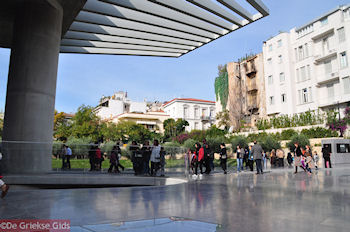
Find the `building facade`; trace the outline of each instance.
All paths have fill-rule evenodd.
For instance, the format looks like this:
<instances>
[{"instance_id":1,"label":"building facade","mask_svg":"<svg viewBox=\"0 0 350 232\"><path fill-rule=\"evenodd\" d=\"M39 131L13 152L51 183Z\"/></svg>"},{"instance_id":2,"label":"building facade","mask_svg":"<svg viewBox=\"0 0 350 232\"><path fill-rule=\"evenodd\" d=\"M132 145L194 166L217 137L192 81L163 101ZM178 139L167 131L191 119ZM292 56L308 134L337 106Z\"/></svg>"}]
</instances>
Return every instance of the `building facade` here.
<instances>
[{"instance_id":1,"label":"building facade","mask_svg":"<svg viewBox=\"0 0 350 232\"><path fill-rule=\"evenodd\" d=\"M262 53L250 56L239 62L231 62L227 64L228 80L228 98L226 108L229 113L231 125L233 130L237 130L243 126L254 126L257 119L264 117L266 117L266 112L265 91L263 57ZM217 104L217 110L218 112L222 110L221 104Z\"/></svg>"},{"instance_id":2,"label":"building facade","mask_svg":"<svg viewBox=\"0 0 350 232\"><path fill-rule=\"evenodd\" d=\"M264 42L263 48L265 72L266 100L267 104L267 114L270 116L281 114L292 114L315 110L344 109L350 102L350 70L349 65L350 43L350 5L345 5L337 8L298 28L294 28L288 33L282 33Z\"/></svg>"},{"instance_id":3,"label":"building facade","mask_svg":"<svg viewBox=\"0 0 350 232\"><path fill-rule=\"evenodd\" d=\"M183 119L189 122L189 126L186 127L186 131L190 131L195 129L198 130L202 130L207 129L215 123L215 102L213 101L204 100L189 98L176 98L172 100L167 102L163 106L165 113L175 120L179 119Z\"/></svg>"},{"instance_id":4,"label":"building facade","mask_svg":"<svg viewBox=\"0 0 350 232\"><path fill-rule=\"evenodd\" d=\"M119 91L109 97L102 97L99 104L95 109L94 111L102 120L106 120L111 119L116 116L125 113L146 113L147 107L147 103L146 101L142 102L138 102L132 101L127 97L127 93L122 91Z\"/></svg>"},{"instance_id":5,"label":"building facade","mask_svg":"<svg viewBox=\"0 0 350 232\"><path fill-rule=\"evenodd\" d=\"M123 121L131 121L136 123L137 124L142 125L149 130L155 132L160 133L164 133L164 131L163 122L167 119L169 119L169 115L168 115L163 111L153 111L155 112L137 113L124 113L113 117L111 121L112 122L117 124L118 122Z\"/></svg>"}]
</instances>

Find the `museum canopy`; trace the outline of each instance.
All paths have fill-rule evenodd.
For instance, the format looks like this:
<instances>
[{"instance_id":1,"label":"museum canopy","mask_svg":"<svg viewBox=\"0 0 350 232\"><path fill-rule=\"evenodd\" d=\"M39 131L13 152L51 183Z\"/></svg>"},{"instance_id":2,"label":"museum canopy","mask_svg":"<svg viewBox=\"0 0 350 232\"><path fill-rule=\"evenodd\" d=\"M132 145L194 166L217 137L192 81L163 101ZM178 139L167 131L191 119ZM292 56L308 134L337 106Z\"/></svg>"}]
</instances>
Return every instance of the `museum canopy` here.
<instances>
[{"instance_id":1,"label":"museum canopy","mask_svg":"<svg viewBox=\"0 0 350 232\"><path fill-rule=\"evenodd\" d=\"M269 11L261 0L246 0L250 4L245 3L245 8L235 0L221 0L215 1L207 0L105 0L71 1L60 0L64 9L62 38L60 52L65 53L107 54L130 55L179 57L197 48L268 15ZM0 31L0 36L4 36L9 40L11 31L11 20L7 20L7 25L2 19L1 15L9 14L9 11L5 12L5 8L15 8L16 2L22 2L18 0L5 0L5 7L0 14L0 25L5 26L9 34ZM0 38L0 46L9 48L9 41L5 44L6 39Z\"/></svg>"},{"instance_id":2,"label":"museum canopy","mask_svg":"<svg viewBox=\"0 0 350 232\"><path fill-rule=\"evenodd\" d=\"M2 0L0 4L0 47L11 48L11 53L7 86L4 126L2 140L2 152L4 156L0 169L5 173L45 173L51 171L52 138L59 53L104 54L175 57L179 57L195 49L268 15L269 11L260 0L235 1L231 0L78 0Z\"/></svg>"}]
</instances>

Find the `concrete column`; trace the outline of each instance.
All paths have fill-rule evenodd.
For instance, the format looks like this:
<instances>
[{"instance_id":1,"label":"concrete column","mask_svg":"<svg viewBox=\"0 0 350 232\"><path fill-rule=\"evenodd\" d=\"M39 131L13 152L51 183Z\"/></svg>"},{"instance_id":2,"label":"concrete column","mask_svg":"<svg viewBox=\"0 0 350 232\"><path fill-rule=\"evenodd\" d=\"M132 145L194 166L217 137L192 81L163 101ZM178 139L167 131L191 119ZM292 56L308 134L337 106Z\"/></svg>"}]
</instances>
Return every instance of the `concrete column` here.
<instances>
[{"instance_id":1,"label":"concrete column","mask_svg":"<svg viewBox=\"0 0 350 232\"><path fill-rule=\"evenodd\" d=\"M4 155L4 159L2 163L2 171L5 173L43 173L51 170L51 159L53 126L58 60L62 26L63 11L61 5L55 0L32 0L23 2L16 16L13 35L7 90L2 148Z\"/></svg>"}]
</instances>

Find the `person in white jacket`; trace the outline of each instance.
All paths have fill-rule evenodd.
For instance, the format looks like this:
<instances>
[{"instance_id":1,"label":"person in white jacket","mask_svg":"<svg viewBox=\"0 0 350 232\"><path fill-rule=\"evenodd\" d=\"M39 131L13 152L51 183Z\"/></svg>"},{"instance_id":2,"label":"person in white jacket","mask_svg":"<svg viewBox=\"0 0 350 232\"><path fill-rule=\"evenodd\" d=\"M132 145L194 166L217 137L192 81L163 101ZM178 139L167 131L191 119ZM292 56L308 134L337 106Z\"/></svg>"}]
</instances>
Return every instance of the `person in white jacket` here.
<instances>
[{"instance_id":1,"label":"person in white jacket","mask_svg":"<svg viewBox=\"0 0 350 232\"><path fill-rule=\"evenodd\" d=\"M158 169L159 171L160 165L160 157L161 147L158 140L154 140L154 144L153 145L150 159L151 163L151 176L156 176Z\"/></svg>"}]
</instances>

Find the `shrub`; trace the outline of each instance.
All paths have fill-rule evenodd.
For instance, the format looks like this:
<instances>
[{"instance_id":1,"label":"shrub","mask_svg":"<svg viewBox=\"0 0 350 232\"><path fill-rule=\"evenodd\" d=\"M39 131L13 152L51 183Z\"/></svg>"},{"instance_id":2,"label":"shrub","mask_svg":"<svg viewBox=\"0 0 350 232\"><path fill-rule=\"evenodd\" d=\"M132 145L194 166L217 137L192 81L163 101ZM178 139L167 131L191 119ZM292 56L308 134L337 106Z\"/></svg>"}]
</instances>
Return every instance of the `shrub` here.
<instances>
[{"instance_id":1,"label":"shrub","mask_svg":"<svg viewBox=\"0 0 350 232\"><path fill-rule=\"evenodd\" d=\"M292 129L288 129L281 132L281 139L284 140L290 140L293 136L298 134L298 132Z\"/></svg>"},{"instance_id":2,"label":"shrub","mask_svg":"<svg viewBox=\"0 0 350 232\"><path fill-rule=\"evenodd\" d=\"M202 142L205 139L206 135L205 131L199 130L192 130L189 134L190 138L198 142Z\"/></svg>"},{"instance_id":3,"label":"shrub","mask_svg":"<svg viewBox=\"0 0 350 232\"><path fill-rule=\"evenodd\" d=\"M180 144L176 142L167 142L163 144L164 149L167 155L171 155L169 156L173 157L177 154L180 154L185 152L185 149L181 147L180 148Z\"/></svg>"},{"instance_id":4,"label":"shrub","mask_svg":"<svg viewBox=\"0 0 350 232\"><path fill-rule=\"evenodd\" d=\"M106 155L110 155L110 151L111 152L114 145L116 145L116 142L112 141L107 141L109 142L106 142L100 145L102 146L100 146L102 154Z\"/></svg>"},{"instance_id":5,"label":"shrub","mask_svg":"<svg viewBox=\"0 0 350 232\"><path fill-rule=\"evenodd\" d=\"M66 143L72 150L73 155L78 156L76 155L81 156L79 155L87 156L90 148L90 145L92 141L92 139L88 137L79 138L73 137L69 137Z\"/></svg>"},{"instance_id":6,"label":"shrub","mask_svg":"<svg viewBox=\"0 0 350 232\"><path fill-rule=\"evenodd\" d=\"M321 127L315 127L317 128L303 129L301 132L301 134L303 134L309 138L319 138L334 137L338 137L338 133L336 131L332 131L332 130Z\"/></svg>"},{"instance_id":7,"label":"shrub","mask_svg":"<svg viewBox=\"0 0 350 232\"><path fill-rule=\"evenodd\" d=\"M207 138L208 137L212 138L215 137L221 137L225 136L227 132L224 130L222 130L218 128L215 125L211 126L205 133Z\"/></svg>"},{"instance_id":8,"label":"shrub","mask_svg":"<svg viewBox=\"0 0 350 232\"><path fill-rule=\"evenodd\" d=\"M53 144L52 154L57 157L61 152L62 148L63 142L59 141L54 141Z\"/></svg>"},{"instance_id":9,"label":"shrub","mask_svg":"<svg viewBox=\"0 0 350 232\"><path fill-rule=\"evenodd\" d=\"M262 147L265 152L269 152L273 149L277 149L281 148L281 147L280 143L276 137L272 135L268 135L260 141Z\"/></svg>"},{"instance_id":10,"label":"shrub","mask_svg":"<svg viewBox=\"0 0 350 232\"><path fill-rule=\"evenodd\" d=\"M244 148L248 147L248 142L246 137L242 136L236 136L238 137L234 137L231 142L232 146L232 151L236 152L236 148L239 144L240 147Z\"/></svg>"},{"instance_id":11,"label":"shrub","mask_svg":"<svg viewBox=\"0 0 350 232\"><path fill-rule=\"evenodd\" d=\"M190 135L186 133L178 135L172 139L174 140L172 141L178 142L176 143L182 144L188 139L190 138Z\"/></svg>"},{"instance_id":12,"label":"shrub","mask_svg":"<svg viewBox=\"0 0 350 232\"><path fill-rule=\"evenodd\" d=\"M261 132L263 133L255 134L249 134L247 137L247 141L248 143L252 142L256 140L257 141L261 141L270 134L265 133L267 132Z\"/></svg>"},{"instance_id":13,"label":"shrub","mask_svg":"<svg viewBox=\"0 0 350 232\"><path fill-rule=\"evenodd\" d=\"M188 149L194 149L195 147L194 146L196 142L194 139L189 139L184 142L183 147L184 147Z\"/></svg>"},{"instance_id":14,"label":"shrub","mask_svg":"<svg viewBox=\"0 0 350 232\"><path fill-rule=\"evenodd\" d=\"M291 140L287 145L291 151L294 151L295 147L294 144L296 142L298 142L300 147L305 147L306 145L310 145L310 141L309 141L308 137L303 134L296 134L298 135L294 135L291 139Z\"/></svg>"},{"instance_id":15,"label":"shrub","mask_svg":"<svg viewBox=\"0 0 350 232\"><path fill-rule=\"evenodd\" d=\"M207 137L206 139L209 146L212 152L217 153L221 152L220 151L220 144L225 142L226 138L222 136L223 137Z\"/></svg>"}]
</instances>

